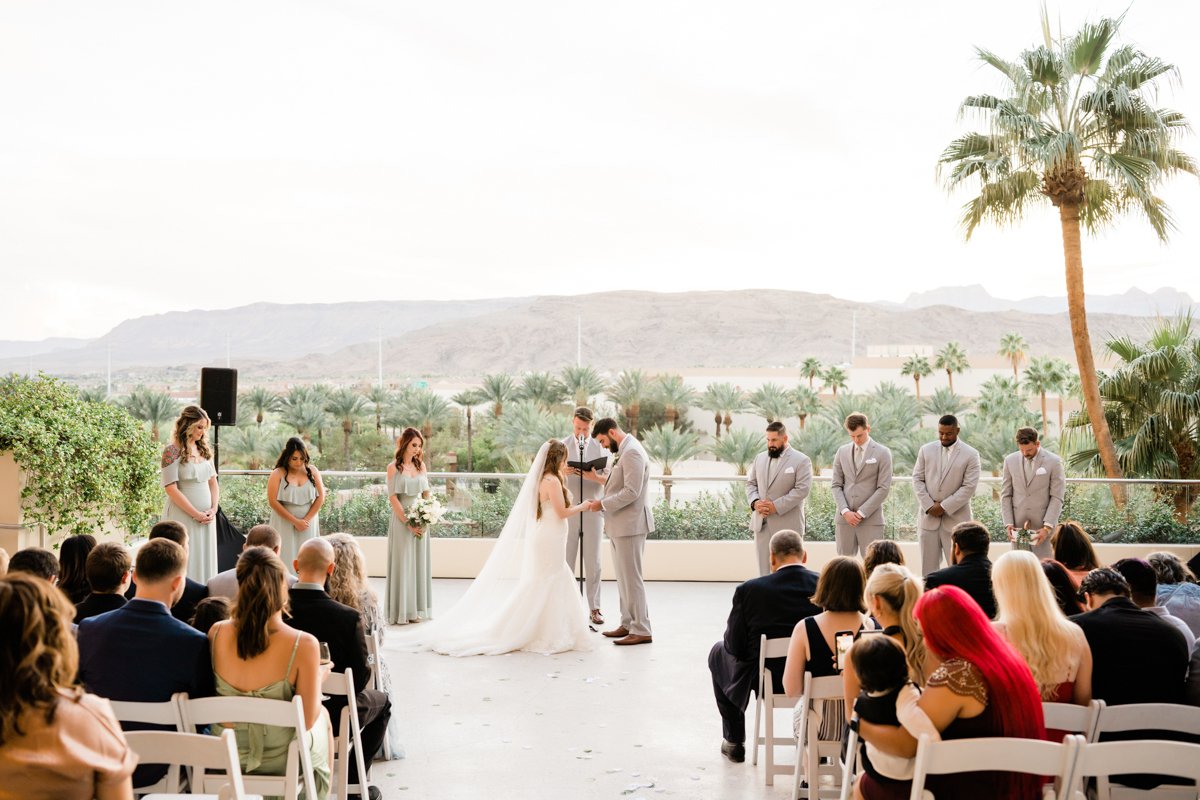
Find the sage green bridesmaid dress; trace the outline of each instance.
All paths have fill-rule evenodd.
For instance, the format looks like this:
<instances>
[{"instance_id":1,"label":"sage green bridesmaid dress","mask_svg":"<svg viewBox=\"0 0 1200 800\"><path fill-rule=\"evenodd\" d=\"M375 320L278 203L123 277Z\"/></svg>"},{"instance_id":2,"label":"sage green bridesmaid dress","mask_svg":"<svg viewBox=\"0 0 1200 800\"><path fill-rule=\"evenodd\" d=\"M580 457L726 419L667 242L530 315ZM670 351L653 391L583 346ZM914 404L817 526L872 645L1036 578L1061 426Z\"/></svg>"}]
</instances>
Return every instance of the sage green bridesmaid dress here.
<instances>
[{"instance_id":1,"label":"sage green bridesmaid dress","mask_svg":"<svg viewBox=\"0 0 1200 800\"><path fill-rule=\"evenodd\" d=\"M420 619L432 619L432 579L429 530L421 537L415 536L393 509L390 515L388 539L388 565L385 615L389 624L402 624ZM394 494L398 496L402 507L406 509L426 491L431 490L427 476L408 477L398 470L387 482L387 493L389 498Z\"/></svg>"},{"instance_id":2,"label":"sage green bridesmaid dress","mask_svg":"<svg viewBox=\"0 0 1200 800\"><path fill-rule=\"evenodd\" d=\"M160 521L173 520L182 523L187 528L189 547L187 577L204 584L217 574L217 540L215 519L208 524L197 522L168 496L165 501ZM203 512L212 508L212 497L208 481L216 475L212 460L182 463L178 448L171 444L164 452L162 460L162 487L166 487L173 483L197 511Z\"/></svg>"},{"instance_id":3,"label":"sage green bridesmaid dress","mask_svg":"<svg viewBox=\"0 0 1200 800\"><path fill-rule=\"evenodd\" d=\"M305 531L298 530L287 520L272 508L269 524L280 534L281 540L280 556L289 572L295 573L293 563L302 544L306 541L319 536L319 515L314 517ZM281 478L276 498L288 512L298 519L302 519L310 510L318 495L317 488L312 480L308 480L305 484L298 486Z\"/></svg>"}]
</instances>

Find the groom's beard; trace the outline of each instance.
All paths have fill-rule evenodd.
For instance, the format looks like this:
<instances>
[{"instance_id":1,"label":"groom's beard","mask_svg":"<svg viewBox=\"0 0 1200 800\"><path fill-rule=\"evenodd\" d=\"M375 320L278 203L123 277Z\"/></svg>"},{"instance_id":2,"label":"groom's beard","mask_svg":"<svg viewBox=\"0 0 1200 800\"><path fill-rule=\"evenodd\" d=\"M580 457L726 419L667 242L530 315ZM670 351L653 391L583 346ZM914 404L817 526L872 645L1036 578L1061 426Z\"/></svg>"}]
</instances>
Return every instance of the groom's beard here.
<instances>
[{"instance_id":1,"label":"groom's beard","mask_svg":"<svg viewBox=\"0 0 1200 800\"><path fill-rule=\"evenodd\" d=\"M610 441L608 448L614 454L618 452L620 446L616 442Z\"/></svg>"},{"instance_id":2,"label":"groom's beard","mask_svg":"<svg viewBox=\"0 0 1200 800\"><path fill-rule=\"evenodd\" d=\"M782 447L778 448L768 447L767 452L770 458L777 458L782 454L783 449Z\"/></svg>"}]
</instances>

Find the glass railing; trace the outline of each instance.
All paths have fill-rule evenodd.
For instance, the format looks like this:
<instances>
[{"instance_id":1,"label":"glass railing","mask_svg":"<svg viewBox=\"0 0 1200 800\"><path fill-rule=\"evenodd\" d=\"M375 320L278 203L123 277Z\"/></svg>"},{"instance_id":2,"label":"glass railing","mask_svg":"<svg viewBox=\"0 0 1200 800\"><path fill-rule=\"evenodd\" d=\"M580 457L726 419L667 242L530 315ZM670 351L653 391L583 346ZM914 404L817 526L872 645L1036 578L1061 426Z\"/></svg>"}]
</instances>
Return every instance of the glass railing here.
<instances>
[{"instance_id":1,"label":"glass railing","mask_svg":"<svg viewBox=\"0 0 1200 800\"><path fill-rule=\"evenodd\" d=\"M1116 543L1200 544L1200 481L1122 480L1068 478L1061 518L1078 520L1096 541ZM751 538L744 476L687 476L652 476L649 490L654 506L656 530L651 538L673 540L726 540ZM445 520L431 534L438 537L497 537L525 475L506 473L429 473L432 489L449 510ZM386 536L392 511L385 493L385 472L322 472L328 495L319 517L323 534L340 531L362 536ZM221 507L234 524L244 528L269 521L266 487L269 471L226 471L221 471ZM915 542L920 509L909 476L896 476L884 507L887 538ZM833 541L835 510L829 475L815 477L806 508L806 540ZM973 517L987 525L996 541L1007 541L1000 511L1001 478L983 476L972 503ZM1116 482L1124 487L1126 503L1118 508L1109 487Z\"/></svg>"}]
</instances>

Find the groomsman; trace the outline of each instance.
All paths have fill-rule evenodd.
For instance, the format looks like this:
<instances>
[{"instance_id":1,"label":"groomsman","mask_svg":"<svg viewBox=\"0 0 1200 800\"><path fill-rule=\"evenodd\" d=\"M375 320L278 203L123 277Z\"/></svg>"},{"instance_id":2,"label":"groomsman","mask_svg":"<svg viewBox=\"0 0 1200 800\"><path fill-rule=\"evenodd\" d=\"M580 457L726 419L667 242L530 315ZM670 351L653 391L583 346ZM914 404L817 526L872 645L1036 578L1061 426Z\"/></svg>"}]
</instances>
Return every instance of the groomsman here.
<instances>
[{"instance_id":1,"label":"groomsman","mask_svg":"<svg viewBox=\"0 0 1200 800\"><path fill-rule=\"evenodd\" d=\"M913 486L921 508L918 523L922 578L939 569L942 557L950 564L953 545L951 534L956 524L972 520L971 501L978 485L981 471L978 451L958 439L960 429L955 415L945 415L938 420L938 441L928 443L919 450L913 472Z\"/></svg>"},{"instance_id":2,"label":"groomsman","mask_svg":"<svg viewBox=\"0 0 1200 800\"><path fill-rule=\"evenodd\" d=\"M580 550L581 520L583 544L583 570L585 581L585 595L590 611L591 622L598 625L604 622L601 612L601 545L603 533L603 514L589 510L568 521L568 533L566 543L566 561L574 573ZM572 420L574 435L562 439L568 450L568 460L590 462L599 459L608 459L609 453L591 434L594 412L586 407L578 407L574 412ZM606 465L604 469L585 472L581 474L578 469L567 467L563 470L568 478L567 483L576 503L589 502L601 497L608 470ZM583 439L582 453L579 445Z\"/></svg>"},{"instance_id":3,"label":"groomsman","mask_svg":"<svg viewBox=\"0 0 1200 800\"><path fill-rule=\"evenodd\" d=\"M1050 535L1058 523L1064 501L1065 485L1065 470L1061 458L1041 447L1037 430L1031 427L1022 427L1015 433L1019 451L1008 455L1004 460L1001 499L1002 515L1010 540L1015 543L1019 531L1027 527L1031 532L1030 541L1032 551L1039 559L1052 557Z\"/></svg>"},{"instance_id":4,"label":"groomsman","mask_svg":"<svg viewBox=\"0 0 1200 800\"><path fill-rule=\"evenodd\" d=\"M778 421L769 424L766 429L767 450L756 457L747 474L746 493L753 513L750 526L755 538L759 576L771 575L770 542L775 533L785 530L795 531L802 536L805 529L805 501L811 490L813 471L810 457L790 447L785 425Z\"/></svg>"},{"instance_id":5,"label":"groomsman","mask_svg":"<svg viewBox=\"0 0 1200 800\"><path fill-rule=\"evenodd\" d=\"M832 489L836 505L835 532L836 551L838 555L864 555L871 542L883 538L885 522L882 506L889 493L892 480L892 456L889 449L870 438L868 419L864 414L856 412L846 417L845 426L851 437L851 442L841 447L834 458Z\"/></svg>"}]
</instances>

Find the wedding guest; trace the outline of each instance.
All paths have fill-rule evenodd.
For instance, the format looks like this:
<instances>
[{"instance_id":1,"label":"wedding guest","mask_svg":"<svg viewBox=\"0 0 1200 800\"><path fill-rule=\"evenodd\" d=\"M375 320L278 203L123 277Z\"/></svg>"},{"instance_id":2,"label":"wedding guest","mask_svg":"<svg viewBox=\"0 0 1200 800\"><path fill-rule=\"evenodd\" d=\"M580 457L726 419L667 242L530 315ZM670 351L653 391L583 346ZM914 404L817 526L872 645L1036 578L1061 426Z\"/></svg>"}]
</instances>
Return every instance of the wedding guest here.
<instances>
[{"instance_id":1,"label":"wedding guest","mask_svg":"<svg viewBox=\"0 0 1200 800\"><path fill-rule=\"evenodd\" d=\"M1042 705L1033 676L1018 652L995 631L975 600L956 586L946 586L927 591L917 602L915 609L930 655L942 663L931 675L918 705L940 731L942 740L988 737L1044 738ZM1041 797L1041 777L1002 772L966 772L927 777L926 788L940 800L1034 800ZM917 742L904 728L860 722L860 737L887 754L909 759L915 755ZM903 784L882 786L864 774L855 790L868 800L908 796L911 788Z\"/></svg>"},{"instance_id":2,"label":"wedding guest","mask_svg":"<svg viewBox=\"0 0 1200 800\"><path fill-rule=\"evenodd\" d=\"M211 422L207 414L200 406L190 405L184 408L175 424L171 441L164 449L161 460L162 482L166 496L162 517L163 521L173 520L182 524L191 544L188 563L188 578L203 584L217 573L216 515L220 491L207 434Z\"/></svg>"},{"instance_id":3,"label":"wedding guest","mask_svg":"<svg viewBox=\"0 0 1200 800\"><path fill-rule=\"evenodd\" d=\"M382 646L386 628L386 622L376 594L369 583L364 555L354 537L345 533L336 533L323 537L333 546L335 562L334 570L327 582L328 593L333 600L360 611L368 637L374 635ZM405 758L405 752L400 740L400 723L398 715L393 714L389 720L384 752L385 760ZM379 658L372 663L372 668L378 675L380 688L388 697L394 708L396 700L387 659Z\"/></svg>"},{"instance_id":4,"label":"wedding guest","mask_svg":"<svg viewBox=\"0 0 1200 800\"><path fill-rule=\"evenodd\" d=\"M903 553L896 542L886 539L879 539L870 544L864 557L863 564L865 573L869 579L875 568L883 564L905 565Z\"/></svg>"},{"instance_id":5,"label":"wedding guest","mask_svg":"<svg viewBox=\"0 0 1200 800\"><path fill-rule=\"evenodd\" d=\"M1085 612L1086 610L1078 598L1078 588L1074 583L1067 569L1060 563L1052 559L1042 559L1041 563L1043 571L1055 594L1056 601L1064 616L1071 617Z\"/></svg>"},{"instance_id":6,"label":"wedding guest","mask_svg":"<svg viewBox=\"0 0 1200 800\"><path fill-rule=\"evenodd\" d=\"M79 651L70 630L74 609L64 595L42 579L15 572L0 579L0 630L5 631L5 646L0 648L0 795L28 800L133 800L131 777L138 758L128 746L107 700L85 692L75 683Z\"/></svg>"},{"instance_id":7,"label":"wedding guest","mask_svg":"<svg viewBox=\"0 0 1200 800\"><path fill-rule=\"evenodd\" d=\"M1125 577L1130 587L1130 599L1140 608L1156 615L1175 626L1186 637L1189 654L1195 646L1196 638L1184 620L1170 614L1165 607L1157 605L1157 575L1153 567L1146 561L1136 558L1123 558L1110 565Z\"/></svg>"},{"instance_id":8,"label":"wedding guest","mask_svg":"<svg viewBox=\"0 0 1200 800\"><path fill-rule=\"evenodd\" d=\"M60 578L57 587L77 606L86 599L91 590L89 586L86 571L86 564L89 553L97 546L96 538L88 533L78 535L68 535L59 546L59 556Z\"/></svg>"},{"instance_id":9,"label":"wedding guest","mask_svg":"<svg viewBox=\"0 0 1200 800\"><path fill-rule=\"evenodd\" d=\"M291 437L287 442L268 480L267 495L271 511L270 526L276 530L281 538L281 560L290 571L302 543L319 536L319 511L325 499L325 491L320 472L311 465L308 451L301 437Z\"/></svg>"},{"instance_id":10,"label":"wedding guest","mask_svg":"<svg viewBox=\"0 0 1200 800\"><path fill-rule=\"evenodd\" d=\"M188 623L197 631L206 635L216 623L230 618L231 604L226 597L207 597L198 604L194 615Z\"/></svg>"},{"instance_id":11,"label":"wedding guest","mask_svg":"<svg viewBox=\"0 0 1200 800\"><path fill-rule=\"evenodd\" d=\"M276 555L280 555L282 541L280 535L272 526L265 524L253 526L247 533L242 552L253 547L265 547L273 551ZM238 588L235 567L219 573L207 582L207 588L209 597L222 597L232 600L236 597ZM287 576L289 588L296 583L296 577L289 572Z\"/></svg>"},{"instance_id":12,"label":"wedding guest","mask_svg":"<svg viewBox=\"0 0 1200 800\"><path fill-rule=\"evenodd\" d=\"M1010 454L1004 459L1001 498L1002 516L1010 541L1016 544L1019 530L1026 529L1030 531L1030 547L1039 559L1052 557L1050 534L1058 523L1065 494L1065 470L1061 458L1042 447L1035 427L1022 427L1015 433L1019 451Z\"/></svg>"},{"instance_id":13,"label":"wedding guest","mask_svg":"<svg viewBox=\"0 0 1200 800\"><path fill-rule=\"evenodd\" d=\"M194 616L196 605L208 595L208 590L206 585L185 576L184 591L170 611L173 616L186 624ZM162 538L168 539L182 546L190 564L190 541L186 527L182 523L172 520L164 520L153 526L147 538L151 541ZM132 599L136 594L136 569L133 582L125 594L127 599Z\"/></svg>"},{"instance_id":14,"label":"wedding guest","mask_svg":"<svg viewBox=\"0 0 1200 800\"><path fill-rule=\"evenodd\" d=\"M294 629L282 619L287 600L286 572L277 555L265 548L250 548L239 557L237 572L239 589L230 620L217 623L208 632L217 694L221 696L254 697L288 701L298 694L302 697L306 728L300 742L310 753L318 800L327 800L331 782L328 719L322 703L320 687L333 665L321 666L318 640L310 634ZM284 775L291 741L297 738L296 729L253 723L238 726L235 732L244 775ZM220 734L223 725L213 725L210 732Z\"/></svg>"},{"instance_id":15,"label":"wedding guest","mask_svg":"<svg viewBox=\"0 0 1200 800\"><path fill-rule=\"evenodd\" d=\"M34 575L47 581L53 585L57 585L59 578L59 562L52 552L41 548L30 547L17 551L10 559L7 572L12 573L19 572Z\"/></svg>"},{"instance_id":16,"label":"wedding guest","mask_svg":"<svg viewBox=\"0 0 1200 800\"><path fill-rule=\"evenodd\" d=\"M132 580L132 558L128 548L118 542L102 542L87 555L86 574L91 591L87 599L77 605L74 621L77 626L82 620L112 611L124 606L126 602L124 595Z\"/></svg>"},{"instance_id":17,"label":"wedding guest","mask_svg":"<svg viewBox=\"0 0 1200 800\"><path fill-rule=\"evenodd\" d=\"M732 762L743 762L745 754L745 709L751 693L757 691L759 649L762 634L771 639L789 637L799 620L819 614L821 610L811 601L818 584L818 575L804 566L807 556L800 533L788 530L775 532L770 541L770 574L744 582L736 588L724 638L712 647L708 660L718 710L722 719L723 737L721 752ZM784 694L783 678L785 659L773 658L766 661L775 693Z\"/></svg>"},{"instance_id":18,"label":"wedding guest","mask_svg":"<svg viewBox=\"0 0 1200 800\"><path fill-rule=\"evenodd\" d=\"M178 692L187 692L190 697L205 697L214 694L213 676L206 638L169 612L184 591L187 554L183 547L170 539L161 537L148 542L137 551L135 569L138 580L136 596L119 609L83 620L79 626L79 680L89 691L111 700L154 703L167 702ZM166 765L149 764L138 768L134 776L134 787L153 785L167 773ZM122 723L125 730L156 729L170 730L170 727Z\"/></svg>"},{"instance_id":19,"label":"wedding guest","mask_svg":"<svg viewBox=\"0 0 1200 800\"><path fill-rule=\"evenodd\" d=\"M922 576L939 569L943 556L949 564L952 545L951 533L956 525L972 519L971 500L977 488L981 471L978 451L959 439L960 428L956 416L947 414L938 420L938 441L923 445L918 452L912 475L913 487L919 502L918 526Z\"/></svg>"},{"instance_id":20,"label":"wedding guest","mask_svg":"<svg viewBox=\"0 0 1200 800\"><path fill-rule=\"evenodd\" d=\"M325 592L324 584L335 568L333 547L325 539L314 539L302 543L294 566L300 580L289 590L290 612L289 624L294 628L312 634L318 641L327 643L335 672L342 672L352 668L361 736L362 755L368 772L376 754L382 746L391 714L391 704L387 695L369 687L371 677L366 640L367 632L360 611L335 601ZM347 702L345 696L333 696L323 702L332 722L335 736L340 734L341 713ZM357 762L350 763L350 783L358 783ZM372 800L379 797L378 789L370 786Z\"/></svg>"},{"instance_id":21,"label":"wedding guest","mask_svg":"<svg viewBox=\"0 0 1200 800\"><path fill-rule=\"evenodd\" d=\"M1174 553L1160 551L1149 554L1147 560L1155 570L1158 578L1157 605L1166 608L1168 612L1184 621L1196 637L1200 639L1200 589L1195 574Z\"/></svg>"},{"instance_id":22,"label":"wedding guest","mask_svg":"<svg viewBox=\"0 0 1200 800\"><path fill-rule=\"evenodd\" d=\"M569 522L565 549L567 562L573 573L582 552L585 593L590 611L589 616L592 624L601 625L604 621L600 608L601 590L601 544L603 537L603 518L601 513L586 510L579 515L579 521ZM589 408L582 406L575 409L572 419L573 435L560 440L568 447L568 460L588 462L603 460L607 463L611 454L591 434L595 413ZM578 469L567 466L563 471L567 481L567 488L578 502L589 502L602 497L602 489L608 474L607 467L582 472ZM581 452L580 439L584 441Z\"/></svg>"},{"instance_id":23,"label":"wedding guest","mask_svg":"<svg viewBox=\"0 0 1200 800\"><path fill-rule=\"evenodd\" d=\"M803 534L806 525L805 502L811 490L813 473L811 459L790 446L786 428L782 422L776 421L769 424L766 429L767 450L755 458L748 471L745 489L752 514L750 528L754 536L760 576L770 575L770 542L776 531L789 530Z\"/></svg>"},{"instance_id":24,"label":"wedding guest","mask_svg":"<svg viewBox=\"0 0 1200 800\"><path fill-rule=\"evenodd\" d=\"M992 564L988 558L990 536L986 527L979 522L971 521L958 524L952 533L951 566L931 573L925 577L925 591L941 586L956 586L962 589L978 603L988 619L995 618L996 606L992 588L991 575Z\"/></svg>"},{"instance_id":25,"label":"wedding guest","mask_svg":"<svg viewBox=\"0 0 1200 800\"><path fill-rule=\"evenodd\" d=\"M1079 626L1066 619L1059 608L1052 589L1036 556L1026 551L1012 551L1002 555L993 565L992 577L998 612L994 627L1021 655L1030 669L1042 699L1047 702L1087 704L1091 701L1092 658L1087 639ZM1067 734L1064 730L1055 740L1060 741Z\"/></svg>"},{"instance_id":26,"label":"wedding guest","mask_svg":"<svg viewBox=\"0 0 1200 800\"><path fill-rule=\"evenodd\" d=\"M922 593L921 583L906 566L882 563L868 578L865 588L866 603L871 616L883 629L884 635L893 639L904 651L910 680L917 687L924 687L932 666L928 659L921 632L913 615L914 608ZM862 687L852 661L843 671L843 681L847 712L849 716Z\"/></svg>"},{"instance_id":27,"label":"wedding guest","mask_svg":"<svg viewBox=\"0 0 1200 800\"><path fill-rule=\"evenodd\" d=\"M432 618L432 570L428 532L407 521L408 508L420 497L430 497L431 491L423 459L424 438L416 428L408 427L402 432L393 461L387 468L387 494L393 511L389 522L388 545L388 566L386 590L385 613L389 624L404 624Z\"/></svg>"},{"instance_id":28,"label":"wedding guest","mask_svg":"<svg viewBox=\"0 0 1200 800\"><path fill-rule=\"evenodd\" d=\"M835 523L836 548L838 555L863 554L871 542L883 538L886 522L883 507L892 483L892 455L889 449L870 438L870 427L866 415L856 412L846 416L845 427L852 441L841 447L834 458L833 474L831 486L836 506Z\"/></svg>"},{"instance_id":29,"label":"wedding guest","mask_svg":"<svg viewBox=\"0 0 1200 800\"><path fill-rule=\"evenodd\" d=\"M1102 566L1093 547L1090 536L1085 532L1080 524L1071 519L1060 524L1052 537L1053 559L1063 565L1067 571L1076 590L1085 576L1092 570Z\"/></svg>"}]
</instances>

